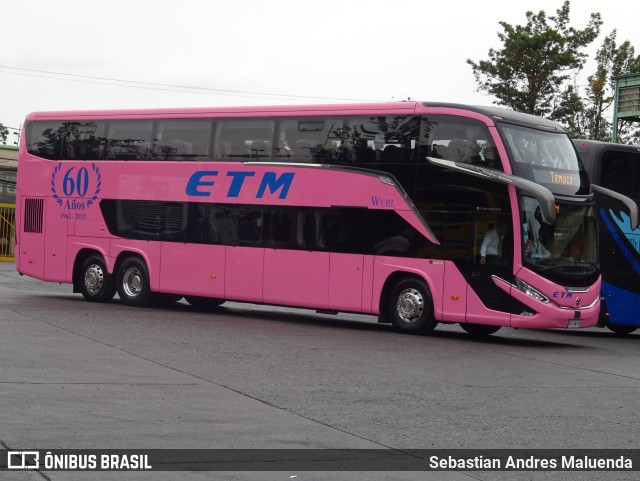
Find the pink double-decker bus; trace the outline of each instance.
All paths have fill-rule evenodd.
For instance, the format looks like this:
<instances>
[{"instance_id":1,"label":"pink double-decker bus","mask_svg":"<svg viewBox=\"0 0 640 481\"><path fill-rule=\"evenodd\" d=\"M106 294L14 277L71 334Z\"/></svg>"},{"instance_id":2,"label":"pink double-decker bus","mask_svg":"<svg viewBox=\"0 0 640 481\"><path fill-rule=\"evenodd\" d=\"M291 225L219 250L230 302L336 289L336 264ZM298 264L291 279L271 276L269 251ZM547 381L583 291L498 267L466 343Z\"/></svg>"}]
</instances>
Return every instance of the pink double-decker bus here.
<instances>
[{"instance_id":1,"label":"pink double-decker bus","mask_svg":"<svg viewBox=\"0 0 640 481\"><path fill-rule=\"evenodd\" d=\"M491 334L503 326L522 328L594 327L600 310L595 218L591 188L573 144L559 125L540 118L505 110L438 103L400 102L376 104L110 111L45 112L29 114L21 141L17 188L17 271L41 280L72 284L88 301L107 302L117 293L124 305L141 306L183 299L198 307L217 306L227 300L376 315L402 332L427 332L440 323L457 323L472 334Z\"/></svg>"}]
</instances>

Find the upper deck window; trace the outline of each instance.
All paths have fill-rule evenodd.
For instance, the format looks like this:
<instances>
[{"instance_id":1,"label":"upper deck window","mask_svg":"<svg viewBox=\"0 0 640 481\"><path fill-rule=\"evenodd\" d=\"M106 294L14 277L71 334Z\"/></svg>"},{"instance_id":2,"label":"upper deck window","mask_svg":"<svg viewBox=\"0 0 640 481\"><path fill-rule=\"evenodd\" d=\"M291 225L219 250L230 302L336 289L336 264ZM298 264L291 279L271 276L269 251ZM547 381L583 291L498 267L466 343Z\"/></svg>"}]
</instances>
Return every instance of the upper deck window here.
<instances>
[{"instance_id":1,"label":"upper deck window","mask_svg":"<svg viewBox=\"0 0 640 481\"><path fill-rule=\"evenodd\" d=\"M238 160L242 161L253 160L270 160L272 155L275 120L271 119L223 119L216 122L216 131L214 143L214 160Z\"/></svg>"},{"instance_id":2,"label":"upper deck window","mask_svg":"<svg viewBox=\"0 0 640 481\"><path fill-rule=\"evenodd\" d=\"M500 170L503 169L495 144L486 125L478 120L462 117L443 115L434 115L422 118L421 136L427 148L427 156L459 162L476 164Z\"/></svg>"},{"instance_id":3,"label":"upper deck window","mask_svg":"<svg viewBox=\"0 0 640 481\"><path fill-rule=\"evenodd\" d=\"M153 157L157 159L166 160L204 160L209 158L209 149L212 121L207 119L171 119L167 120L160 120L157 122L153 147Z\"/></svg>"},{"instance_id":4,"label":"upper deck window","mask_svg":"<svg viewBox=\"0 0 640 481\"><path fill-rule=\"evenodd\" d=\"M340 118L323 117L317 118L284 119L280 121L280 129L276 148L275 159L281 161L323 163L329 163L342 160L344 149L343 132L344 120Z\"/></svg>"},{"instance_id":5,"label":"upper deck window","mask_svg":"<svg viewBox=\"0 0 640 481\"><path fill-rule=\"evenodd\" d=\"M106 136L105 131L105 121L68 121L66 122L37 122L29 124L27 130L27 148L29 153L48 159L60 159L58 158L95 160L104 158Z\"/></svg>"},{"instance_id":6,"label":"upper deck window","mask_svg":"<svg viewBox=\"0 0 640 481\"><path fill-rule=\"evenodd\" d=\"M152 135L153 127L153 121L139 120L112 121L108 123L106 158L118 160L139 160L151 158Z\"/></svg>"},{"instance_id":7,"label":"upper deck window","mask_svg":"<svg viewBox=\"0 0 640 481\"><path fill-rule=\"evenodd\" d=\"M387 116L354 117L348 119L348 125L345 131L347 144L350 150L353 162L357 164L373 163L378 168L384 168L383 164L398 164L415 162L415 153L418 142L419 128L419 117L391 115Z\"/></svg>"}]
</instances>

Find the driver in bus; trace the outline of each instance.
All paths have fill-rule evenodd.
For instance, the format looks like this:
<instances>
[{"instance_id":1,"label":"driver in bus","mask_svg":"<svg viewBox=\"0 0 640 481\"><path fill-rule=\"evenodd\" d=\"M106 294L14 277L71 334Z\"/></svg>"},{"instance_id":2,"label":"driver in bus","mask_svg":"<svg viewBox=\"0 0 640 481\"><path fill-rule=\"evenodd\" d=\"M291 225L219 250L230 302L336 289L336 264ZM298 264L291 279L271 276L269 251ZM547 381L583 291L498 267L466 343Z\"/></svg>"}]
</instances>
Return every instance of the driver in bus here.
<instances>
[{"instance_id":1,"label":"driver in bus","mask_svg":"<svg viewBox=\"0 0 640 481\"><path fill-rule=\"evenodd\" d=\"M488 231L485 236L482 242L480 252L480 258L479 263L482 265L498 265L503 264L503 251L506 246L505 239L508 229L506 223L500 223L497 227Z\"/></svg>"}]
</instances>

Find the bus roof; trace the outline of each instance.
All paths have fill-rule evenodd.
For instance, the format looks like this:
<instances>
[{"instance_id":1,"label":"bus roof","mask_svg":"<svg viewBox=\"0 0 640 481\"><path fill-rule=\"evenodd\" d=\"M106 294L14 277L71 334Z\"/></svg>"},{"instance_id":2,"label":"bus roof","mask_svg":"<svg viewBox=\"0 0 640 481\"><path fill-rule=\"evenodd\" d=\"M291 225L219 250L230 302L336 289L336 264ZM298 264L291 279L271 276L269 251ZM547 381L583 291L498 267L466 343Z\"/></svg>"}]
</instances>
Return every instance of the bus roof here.
<instances>
[{"instance_id":1,"label":"bus roof","mask_svg":"<svg viewBox=\"0 0 640 481\"><path fill-rule=\"evenodd\" d=\"M594 140L578 139L572 139L574 144L578 149L583 148L591 148L597 151L604 150L614 150L632 152L636 152L640 151L640 146L599 141Z\"/></svg>"},{"instance_id":2,"label":"bus roof","mask_svg":"<svg viewBox=\"0 0 640 481\"><path fill-rule=\"evenodd\" d=\"M540 128L551 131L566 132L566 130L559 124L553 121L529 114L508 109L495 107L481 106L475 106L451 103L427 102L423 102L422 105L428 108L437 108L460 109L475 112L491 118L495 121L504 121L510 123L536 128Z\"/></svg>"},{"instance_id":3,"label":"bus roof","mask_svg":"<svg viewBox=\"0 0 640 481\"><path fill-rule=\"evenodd\" d=\"M180 118L237 117L268 116L281 117L290 116L342 115L411 114L421 113L425 108L460 110L481 114L495 121L503 121L520 125L554 131L565 132L564 128L558 123L532 115L496 107L474 106L454 103L402 101L398 102L347 104L295 105L263 106L223 107L147 109L108 110L55 111L29 113L27 121L83 120L112 119Z\"/></svg>"},{"instance_id":4,"label":"bus roof","mask_svg":"<svg viewBox=\"0 0 640 481\"><path fill-rule=\"evenodd\" d=\"M28 115L26 120L33 121L75 119L81 120L90 119L116 119L129 118L133 119L156 118L160 117L167 118L199 117L203 118L214 117L249 117L257 115L264 116L302 116L325 115L333 113L340 115L365 115L371 113L391 113L414 114L417 102L389 102L387 103L336 104L304 105L257 106L196 108L139 109L119 110L54 111L48 112L35 112Z\"/></svg>"}]
</instances>

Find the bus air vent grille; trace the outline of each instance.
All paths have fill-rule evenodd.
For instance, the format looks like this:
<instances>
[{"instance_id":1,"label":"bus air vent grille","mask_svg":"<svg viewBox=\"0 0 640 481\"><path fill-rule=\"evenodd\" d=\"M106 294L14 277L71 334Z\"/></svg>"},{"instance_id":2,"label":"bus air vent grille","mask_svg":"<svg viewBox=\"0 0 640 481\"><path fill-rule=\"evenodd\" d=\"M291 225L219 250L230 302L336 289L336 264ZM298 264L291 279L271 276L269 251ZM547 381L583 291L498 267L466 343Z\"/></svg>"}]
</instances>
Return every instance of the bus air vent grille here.
<instances>
[{"instance_id":1,"label":"bus air vent grille","mask_svg":"<svg viewBox=\"0 0 640 481\"><path fill-rule=\"evenodd\" d=\"M24 221L24 232L29 233L43 233L43 216L44 198L25 198Z\"/></svg>"},{"instance_id":2,"label":"bus air vent grille","mask_svg":"<svg viewBox=\"0 0 640 481\"><path fill-rule=\"evenodd\" d=\"M587 287L578 287L564 286L565 290L569 292L582 292L584 293L589 291L589 288Z\"/></svg>"}]
</instances>

